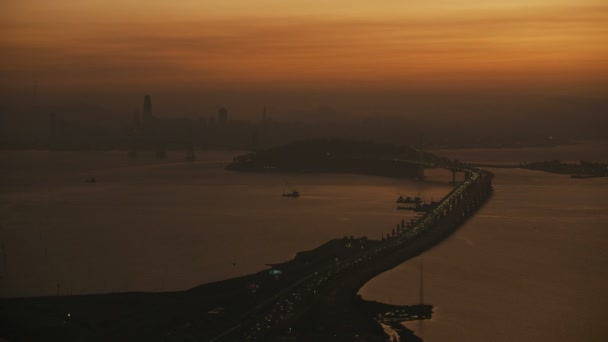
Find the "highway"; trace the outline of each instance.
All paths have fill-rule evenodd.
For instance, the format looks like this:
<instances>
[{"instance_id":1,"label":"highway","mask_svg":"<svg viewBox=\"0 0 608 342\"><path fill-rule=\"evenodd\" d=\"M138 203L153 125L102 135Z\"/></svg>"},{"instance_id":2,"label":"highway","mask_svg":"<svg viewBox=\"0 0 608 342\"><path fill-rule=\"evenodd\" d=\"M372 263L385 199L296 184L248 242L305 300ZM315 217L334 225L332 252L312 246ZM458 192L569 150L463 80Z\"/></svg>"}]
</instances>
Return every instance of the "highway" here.
<instances>
[{"instance_id":1,"label":"highway","mask_svg":"<svg viewBox=\"0 0 608 342\"><path fill-rule=\"evenodd\" d=\"M330 308L344 305L355 296L360 287L375 276L395 266L433 246L448 236L481 205L492 194L491 182L493 175L485 171L465 165L441 165L414 161L393 159L399 162L420 164L426 167L439 167L466 173L465 180L444 197L433 209L409 224L401 224L393 235L389 235L385 240L368 248L362 248L359 253L344 259L337 259L318 268L312 273L303 275L289 286L257 305L243 316L239 324L217 335L212 341L254 341L265 340L274 335L288 335L292 332L290 326L314 305L321 303ZM326 320L331 321L334 317L330 313Z\"/></svg>"}]
</instances>

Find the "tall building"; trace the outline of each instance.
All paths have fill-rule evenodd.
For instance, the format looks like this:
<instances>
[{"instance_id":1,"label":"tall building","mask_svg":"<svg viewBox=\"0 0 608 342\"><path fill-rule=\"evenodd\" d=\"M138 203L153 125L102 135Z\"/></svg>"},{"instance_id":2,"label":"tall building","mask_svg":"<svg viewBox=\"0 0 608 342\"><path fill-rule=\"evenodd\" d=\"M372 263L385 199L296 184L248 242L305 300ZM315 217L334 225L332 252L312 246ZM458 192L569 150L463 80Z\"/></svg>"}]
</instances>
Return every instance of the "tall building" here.
<instances>
[{"instance_id":1,"label":"tall building","mask_svg":"<svg viewBox=\"0 0 608 342\"><path fill-rule=\"evenodd\" d=\"M219 109L218 114L218 122L220 125L224 125L227 124L228 120L228 112L226 108L223 107Z\"/></svg>"},{"instance_id":2,"label":"tall building","mask_svg":"<svg viewBox=\"0 0 608 342\"><path fill-rule=\"evenodd\" d=\"M57 124L56 115L53 111L49 116L49 147L53 149L56 140L56 136L57 132L56 133L57 128Z\"/></svg>"},{"instance_id":3,"label":"tall building","mask_svg":"<svg viewBox=\"0 0 608 342\"><path fill-rule=\"evenodd\" d=\"M152 110L151 99L150 95L146 95L144 99L143 118L144 123L148 123L152 121L153 117L152 114Z\"/></svg>"}]
</instances>

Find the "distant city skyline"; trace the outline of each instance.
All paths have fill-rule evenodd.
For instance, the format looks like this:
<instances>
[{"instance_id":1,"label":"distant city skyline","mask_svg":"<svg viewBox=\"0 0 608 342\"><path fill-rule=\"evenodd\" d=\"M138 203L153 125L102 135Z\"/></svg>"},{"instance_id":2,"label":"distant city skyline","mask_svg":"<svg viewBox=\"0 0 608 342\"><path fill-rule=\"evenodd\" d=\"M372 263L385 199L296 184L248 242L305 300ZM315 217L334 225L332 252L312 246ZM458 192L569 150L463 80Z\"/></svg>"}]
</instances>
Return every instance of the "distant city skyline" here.
<instances>
[{"instance_id":1,"label":"distant city skyline","mask_svg":"<svg viewBox=\"0 0 608 342\"><path fill-rule=\"evenodd\" d=\"M161 94L167 98L190 107L210 99L218 100L211 107L226 105L249 108L280 102L283 107L303 107L310 103L341 107L356 107L353 97L372 103L385 103L387 96L414 96L419 93L468 93L472 94L603 97L608 81L608 8L604 1L590 0L444 1L427 4L414 1L385 1L380 4L363 1L261 1L184 1L169 4L162 1L121 1L28 0L0 3L0 75L0 102L10 102L35 86L41 89L41 101L66 104L71 99L103 99L103 104L115 109L142 93Z\"/></svg>"}]
</instances>

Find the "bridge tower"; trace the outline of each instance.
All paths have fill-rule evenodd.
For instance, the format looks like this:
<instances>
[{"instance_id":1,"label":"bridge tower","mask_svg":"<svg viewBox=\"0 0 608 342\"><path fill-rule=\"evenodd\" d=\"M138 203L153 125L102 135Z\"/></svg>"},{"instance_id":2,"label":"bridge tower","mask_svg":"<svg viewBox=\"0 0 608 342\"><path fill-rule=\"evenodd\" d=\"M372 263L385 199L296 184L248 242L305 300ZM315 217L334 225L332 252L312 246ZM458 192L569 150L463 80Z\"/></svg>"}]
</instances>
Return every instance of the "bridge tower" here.
<instances>
[{"instance_id":1,"label":"bridge tower","mask_svg":"<svg viewBox=\"0 0 608 342\"><path fill-rule=\"evenodd\" d=\"M418 168L417 177L421 180L425 178L424 171L425 158L425 154L423 150L423 146L425 146L423 133L421 133L417 140L418 140L417 144L412 147L418 152L419 156L419 164Z\"/></svg>"},{"instance_id":2,"label":"bridge tower","mask_svg":"<svg viewBox=\"0 0 608 342\"><path fill-rule=\"evenodd\" d=\"M425 152L420 149L418 149L420 163L418 167L418 175L417 175L419 179L423 179L425 178L424 171L424 166L425 160L424 156Z\"/></svg>"}]
</instances>

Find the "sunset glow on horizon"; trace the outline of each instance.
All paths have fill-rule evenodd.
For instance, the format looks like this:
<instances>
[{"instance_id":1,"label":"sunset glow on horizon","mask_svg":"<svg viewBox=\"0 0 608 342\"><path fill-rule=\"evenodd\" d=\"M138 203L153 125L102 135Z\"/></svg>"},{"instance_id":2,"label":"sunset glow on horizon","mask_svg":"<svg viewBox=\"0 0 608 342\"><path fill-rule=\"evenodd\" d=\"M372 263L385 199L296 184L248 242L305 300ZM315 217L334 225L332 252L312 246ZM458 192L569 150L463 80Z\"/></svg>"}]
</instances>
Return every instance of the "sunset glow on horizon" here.
<instances>
[{"instance_id":1,"label":"sunset glow on horizon","mask_svg":"<svg viewBox=\"0 0 608 342\"><path fill-rule=\"evenodd\" d=\"M483 88L487 87L569 89L581 94L597 95L608 82L608 5L601 1L586 0L526 1L439 1L432 4L391 0L373 3L365 1L222 1L180 1L178 5L160 1L127 1L23 0L18 2L1 4L0 27L0 71L2 88L19 87L35 83L60 89L103 88L120 89L152 84L186 88L194 84L200 87L224 86L228 87L253 88L262 84L298 88L316 88L380 86L390 90L414 86L441 89Z\"/></svg>"}]
</instances>

